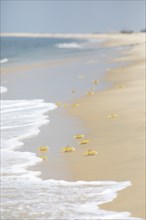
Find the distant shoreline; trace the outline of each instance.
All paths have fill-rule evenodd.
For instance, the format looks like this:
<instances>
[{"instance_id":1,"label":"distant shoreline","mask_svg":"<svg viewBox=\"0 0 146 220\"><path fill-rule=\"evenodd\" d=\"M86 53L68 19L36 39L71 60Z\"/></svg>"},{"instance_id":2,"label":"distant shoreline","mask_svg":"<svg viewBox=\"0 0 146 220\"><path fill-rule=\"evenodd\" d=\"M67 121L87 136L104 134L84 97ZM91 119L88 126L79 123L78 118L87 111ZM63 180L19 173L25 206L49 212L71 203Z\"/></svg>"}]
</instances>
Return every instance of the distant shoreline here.
<instances>
[{"instance_id":1,"label":"distant shoreline","mask_svg":"<svg viewBox=\"0 0 146 220\"><path fill-rule=\"evenodd\" d=\"M142 37L145 36L145 33L140 32L134 33L127 33L111 32L109 33L85 33L87 34L79 33L0 33L0 37L17 37L22 38L20 37L33 38L63 38L67 39L71 38L82 39L87 39L104 40L103 45L104 46L108 47L112 47L116 46L117 48L117 41L119 46L126 46L130 44L134 44L137 43L135 36L140 37L142 40L143 38L142 42L144 42L144 38ZM127 37L128 39L130 35L131 42L127 41Z\"/></svg>"},{"instance_id":2,"label":"distant shoreline","mask_svg":"<svg viewBox=\"0 0 146 220\"><path fill-rule=\"evenodd\" d=\"M95 33L97 34L89 33L84 34L82 33L0 33L1 36L17 36L15 37L21 36L19 37L27 36L31 36L35 37L33 36L37 37L39 36L44 37L57 36L55 37L64 36L78 36L76 37L85 36L97 35L101 34L99 35L103 34L102 35L104 34L105 36L105 33L100 33L102 34L98 33L99 34Z\"/></svg>"},{"instance_id":3,"label":"distant shoreline","mask_svg":"<svg viewBox=\"0 0 146 220\"><path fill-rule=\"evenodd\" d=\"M96 34L90 33L85 34L75 33L76 34L72 33L0 33L0 36L3 37L33 37L40 38L38 37L43 38L53 38L51 37L60 38L95 38L99 37L99 38L103 37L102 38L107 36L107 34L100 33Z\"/></svg>"}]
</instances>

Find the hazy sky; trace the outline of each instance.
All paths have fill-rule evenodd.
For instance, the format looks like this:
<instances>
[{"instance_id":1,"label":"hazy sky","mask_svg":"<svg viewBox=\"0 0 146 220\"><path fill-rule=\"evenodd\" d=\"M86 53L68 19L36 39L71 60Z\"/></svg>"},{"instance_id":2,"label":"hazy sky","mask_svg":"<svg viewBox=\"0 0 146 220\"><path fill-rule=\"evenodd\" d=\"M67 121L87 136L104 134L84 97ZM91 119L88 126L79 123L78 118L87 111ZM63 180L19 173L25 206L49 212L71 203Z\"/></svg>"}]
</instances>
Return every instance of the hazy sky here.
<instances>
[{"instance_id":1,"label":"hazy sky","mask_svg":"<svg viewBox=\"0 0 146 220\"><path fill-rule=\"evenodd\" d=\"M38 32L45 33L43 32L60 33L68 32L71 33L80 33L99 32L114 31L118 31L122 29L131 29L135 31L145 28L145 0L82 0L18 0L1 0L1 32Z\"/></svg>"}]
</instances>

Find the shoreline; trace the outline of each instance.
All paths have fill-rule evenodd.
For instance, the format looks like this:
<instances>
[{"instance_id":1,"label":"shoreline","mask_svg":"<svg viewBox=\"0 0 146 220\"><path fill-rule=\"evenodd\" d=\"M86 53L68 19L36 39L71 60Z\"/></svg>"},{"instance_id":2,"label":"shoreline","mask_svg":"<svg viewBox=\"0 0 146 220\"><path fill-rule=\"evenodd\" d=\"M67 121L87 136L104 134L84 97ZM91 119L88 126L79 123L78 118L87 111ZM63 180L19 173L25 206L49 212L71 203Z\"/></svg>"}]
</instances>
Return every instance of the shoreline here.
<instances>
[{"instance_id":1,"label":"shoreline","mask_svg":"<svg viewBox=\"0 0 146 220\"><path fill-rule=\"evenodd\" d=\"M64 179L68 181L76 181L80 180L91 181L114 181L118 182L131 181L134 185L123 190L118 193L117 199L107 204L102 205L103 209L114 211L130 211L134 217L144 217L144 197L144 185L141 184L140 181L144 183L143 174L143 135L139 132L143 132L143 120L140 116L143 116L143 110L141 105L143 102L143 95L141 96L143 89L143 76L138 76L137 71L143 72L143 69L139 68L144 63L141 57L138 61L137 56L133 55L133 50L138 56L140 49L138 49L142 43L138 41L139 35L136 40L133 35L127 35L130 39L117 35L109 37L109 41L104 42L105 47L114 47L136 45L129 51L125 50L119 53L125 55L117 58L111 58L110 63L114 61L122 62L121 67L110 69L107 75L101 77L101 82L104 77L110 87L105 86L102 91L98 90L100 86L100 82L97 90L93 96L84 96L88 88L91 88L92 80L97 79L103 74L103 70L94 65L89 67L87 71L88 63L88 59L96 59L95 54L86 58L67 64L70 75L65 72L66 66L60 65L46 65L48 69L44 68L34 68L34 72L28 70L24 74L22 70L14 76L13 74L3 74L9 77L10 85L11 98L34 98L34 95L45 100L45 102L50 102L49 97L52 93L57 101L63 101L64 103L71 98L70 103L75 102L80 104L78 108L74 108L58 109L57 118L55 112L49 113L50 121L48 127L42 126L40 135L23 141L25 145L25 150L23 146L19 151L28 151L35 152L38 157L38 145L49 145L50 149L48 156L49 160L28 168L30 170L43 171L39 178L46 179L54 178L57 179ZM78 90L77 94L71 94L71 89L77 89L74 87L67 87L62 94L49 87L47 83L40 93L35 87L31 89L32 94L29 93L29 90L25 92L26 82L29 89L35 80L36 85L44 84L44 81L36 82L38 78L42 79L47 74L46 80L54 80L52 86L57 85L65 80L66 84L72 85L72 81L69 81L71 77L76 80L74 85L77 85ZM77 142L73 138L76 132L84 133L90 141L90 145L78 146L73 154L68 155L60 153L60 149L65 145L70 144L76 146ZM94 157L86 157L82 154L91 147L99 153ZM23 94L16 94L13 89L17 84L22 85ZM115 120L108 121L107 116L112 113L117 113L119 117ZM87 72L85 79L80 81L78 77L81 72L85 73ZM80 71L80 65L83 65L85 71ZM139 200L137 208L133 200ZM88 82L86 86L80 85L87 80ZM138 152L136 144L141 147ZM135 144L132 138L135 140L135 134L137 134ZM128 172L129 167L131 169L130 176ZM137 61L133 64L133 58ZM66 127L62 130L62 124ZM131 155L130 149L134 150ZM134 108L134 115L131 108ZM142 176L137 180L138 175ZM137 119L133 122L133 117ZM128 123L128 128L124 122ZM76 71L72 71L75 67ZM46 73L49 69L50 73ZM137 172L134 175L133 171ZM123 171L123 165L125 170Z\"/></svg>"},{"instance_id":2,"label":"shoreline","mask_svg":"<svg viewBox=\"0 0 146 220\"><path fill-rule=\"evenodd\" d=\"M104 61L105 58L100 53L99 58L101 55L100 62L100 66L97 61L97 63L89 64L88 62L94 59L99 55L93 51L93 54L92 52L84 54L84 56L74 57L74 59L69 57L61 62L58 63L58 66L54 61L54 65L44 65L42 64L41 68L36 68L29 70L26 69L19 72L11 70L12 75L8 72L3 71L2 80L4 84L8 89L8 92L3 94L3 98L12 100L15 99L19 100L24 99L43 99L47 103L52 103L61 102L72 105L78 97L82 97L89 89L91 85L93 79L97 78L102 80L103 74L107 68L115 66ZM66 156L68 157L70 155L65 155L60 152L61 148L69 144L74 145L76 144L73 137L77 130L79 132L84 132L84 130L78 121L73 119L68 115L66 113L66 108L69 107L64 107L48 113L50 119L50 123L40 129L40 134L37 136L28 138L23 140L24 145L19 151L30 151L34 153L38 156L40 156L38 153L38 147L44 145L48 145L49 147L48 162L47 166L43 162L33 167L28 168L29 170L42 171L42 175L40 177L44 179L52 178L69 180L73 180L74 178L71 173L66 164ZM106 88L106 84L100 83L99 87L97 87L97 91ZM113 50L107 50L107 54L110 56L114 55ZM84 78L80 80L80 76L84 73ZM72 94L72 90L76 90L76 92ZM64 129L62 131L62 124L64 125ZM55 173L53 168L55 165ZM104 54L104 51L101 52Z\"/></svg>"},{"instance_id":3,"label":"shoreline","mask_svg":"<svg viewBox=\"0 0 146 220\"><path fill-rule=\"evenodd\" d=\"M145 87L144 82L145 62L144 39L141 41L138 37L135 41L136 45L127 53L125 59L122 57L116 61L130 61L129 65L109 71L105 79L113 83L113 88L102 91L91 97L85 97L79 100L80 107L75 111L71 109L69 110L69 114L80 119L88 130L88 137L90 141L90 145L81 148L82 155L87 149L91 148L99 153L94 157L82 158L81 153L76 154L76 160L80 161L80 166L74 165L74 163L70 164L70 168L77 178L88 180L105 180L126 181L128 180L132 182L132 186L120 192L119 193L117 199L107 204L100 206L107 210L118 211L130 211L134 217L144 217L145 209L145 200L144 196L145 192L145 173L144 166L145 162L144 158L145 146L144 140L145 138L144 111L145 99L144 95ZM112 114L118 114L118 119L109 120L107 115ZM106 46L117 45L123 45L122 41L117 42L113 41ZM125 40L127 44L131 44L131 38Z\"/></svg>"},{"instance_id":4,"label":"shoreline","mask_svg":"<svg viewBox=\"0 0 146 220\"><path fill-rule=\"evenodd\" d=\"M34 37L40 38L38 37L43 38L100 38L107 37L107 35L110 35L110 33L101 33L95 34L89 33L85 34L77 33L0 33L0 36L3 37L29 37L36 38ZM119 34L120 33L116 33L114 34ZM111 33L112 36L113 34L114 33Z\"/></svg>"}]
</instances>

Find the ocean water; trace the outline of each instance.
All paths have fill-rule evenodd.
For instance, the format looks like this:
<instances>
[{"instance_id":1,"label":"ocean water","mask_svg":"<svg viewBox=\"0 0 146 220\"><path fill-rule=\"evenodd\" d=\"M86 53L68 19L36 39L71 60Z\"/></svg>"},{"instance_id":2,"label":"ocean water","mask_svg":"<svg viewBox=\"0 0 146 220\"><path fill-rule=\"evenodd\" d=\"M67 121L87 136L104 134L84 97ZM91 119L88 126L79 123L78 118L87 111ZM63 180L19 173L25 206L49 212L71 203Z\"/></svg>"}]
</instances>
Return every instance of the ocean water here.
<instances>
[{"instance_id":1,"label":"ocean water","mask_svg":"<svg viewBox=\"0 0 146 220\"><path fill-rule=\"evenodd\" d=\"M84 181L70 182L62 180L56 180L52 179L48 180L41 180L39 171L32 171L28 169L29 167L37 164L42 161L35 153L18 151L23 146L23 142L26 138L30 138L39 135L42 126L49 123L49 111L55 111L57 107L54 103L49 103L42 99L38 98L32 99L2 99L1 102L1 219L4 220L50 220L56 220L61 219L65 220L76 219L97 219L95 220L103 219L138 220L141 218L133 218L129 212L120 212L108 211L100 209L99 205L111 201L117 197L119 191L131 186L131 181L119 182L107 180L108 181ZM13 65L24 63L37 62L41 60L56 59L72 56L80 56L86 52L94 51L96 42L92 41L69 39L51 39L49 44L49 39L23 39L7 38L2 40L2 55L1 60L2 66ZM9 95L9 88L2 86L1 89L1 93Z\"/></svg>"},{"instance_id":2,"label":"ocean water","mask_svg":"<svg viewBox=\"0 0 146 220\"><path fill-rule=\"evenodd\" d=\"M14 64L18 63L22 64L27 63L46 61L62 58L66 58L70 55L76 55L84 52L85 51L89 51L94 49L94 46L96 41L92 42L92 46L91 44L91 40L70 39L58 38L26 38L20 37L22 38L12 37L1 37L1 48L0 63L3 64Z\"/></svg>"}]
</instances>

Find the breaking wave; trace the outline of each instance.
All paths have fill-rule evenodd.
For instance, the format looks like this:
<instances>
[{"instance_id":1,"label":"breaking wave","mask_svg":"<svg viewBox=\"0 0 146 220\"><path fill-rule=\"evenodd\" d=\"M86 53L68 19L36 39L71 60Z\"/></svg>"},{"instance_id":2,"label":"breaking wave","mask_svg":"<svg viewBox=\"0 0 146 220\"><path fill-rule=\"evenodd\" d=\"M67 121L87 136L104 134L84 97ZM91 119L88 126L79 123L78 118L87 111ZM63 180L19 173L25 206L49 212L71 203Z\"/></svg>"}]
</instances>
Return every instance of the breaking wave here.
<instances>
[{"instance_id":1,"label":"breaking wave","mask_svg":"<svg viewBox=\"0 0 146 220\"><path fill-rule=\"evenodd\" d=\"M71 49L71 48L74 49L79 49L83 48L83 45L79 44L75 42L71 42L73 43L61 43L54 45L58 48Z\"/></svg>"},{"instance_id":2,"label":"breaking wave","mask_svg":"<svg viewBox=\"0 0 146 220\"><path fill-rule=\"evenodd\" d=\"M8 59L6 58L4 58L0 60L0 63L3 64L8 62Z\"/></svg>"}]
</instances>

